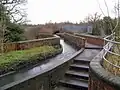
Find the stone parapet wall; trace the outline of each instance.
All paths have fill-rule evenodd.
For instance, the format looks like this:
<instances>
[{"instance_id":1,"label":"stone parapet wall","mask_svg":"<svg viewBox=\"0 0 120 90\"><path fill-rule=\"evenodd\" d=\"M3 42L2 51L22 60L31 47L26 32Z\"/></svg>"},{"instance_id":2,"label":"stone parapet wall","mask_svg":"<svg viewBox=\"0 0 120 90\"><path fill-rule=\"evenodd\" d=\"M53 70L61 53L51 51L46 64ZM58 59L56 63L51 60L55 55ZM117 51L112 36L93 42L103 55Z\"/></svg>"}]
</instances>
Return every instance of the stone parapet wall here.
<instances>
[{"instance_id":1,"label":"stone parapet wall","mask_svg":"<svg viewBox=\"0 0 120 90\"><path fill-rule=\"evenodd\" d=\"M17 50L22 50L31 48L36 47L42 46L45 45L60 45L60 38L58 37L51 37L49 38L37 39L24 41L9 43L5 43L4 46L4 52L7 52ZM1 51L1 50L0 49L0 51Z\"/></svg>"},{"instance_id":2,"label":"stone parapet wall","mask_svg":"<svg viewBox=\"0 0 120 90\"><path fill-rule=\"evenodd\" d=\"M104 69L102 64L103 62L103 55L106 55L106 52L103 50L91 61L90 66L89 81L89 90L120 90L120 77L118 76L116 76ZM107 43L105 47L108 47L109 43L108 45ZM108 49L110 49L109 47Z\"/></svg>"}]
</instances>

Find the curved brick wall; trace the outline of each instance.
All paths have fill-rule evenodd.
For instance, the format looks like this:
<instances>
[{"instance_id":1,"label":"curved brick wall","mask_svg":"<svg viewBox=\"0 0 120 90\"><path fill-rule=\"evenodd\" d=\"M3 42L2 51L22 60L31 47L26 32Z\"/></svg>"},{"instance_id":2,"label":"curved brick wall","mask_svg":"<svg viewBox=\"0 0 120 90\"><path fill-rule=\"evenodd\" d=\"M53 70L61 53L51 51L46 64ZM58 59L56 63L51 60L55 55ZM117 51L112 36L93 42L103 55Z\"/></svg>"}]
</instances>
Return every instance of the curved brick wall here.
<instances>
[{"instance_id":1,"label":"curved brick wall","mask_svg":"<svg viewBox=\"0 0 120 90\"><path fill-rule=\"evenodd\" d=\"M103 50L91 61L90 65L90 69L89 80L89 90L120 90L120 77L119 76L115 76L109 72L104 69L102 65L102 61L103 61L102 57L105 53L105 51Z\"/></svg>"}]
</instances>

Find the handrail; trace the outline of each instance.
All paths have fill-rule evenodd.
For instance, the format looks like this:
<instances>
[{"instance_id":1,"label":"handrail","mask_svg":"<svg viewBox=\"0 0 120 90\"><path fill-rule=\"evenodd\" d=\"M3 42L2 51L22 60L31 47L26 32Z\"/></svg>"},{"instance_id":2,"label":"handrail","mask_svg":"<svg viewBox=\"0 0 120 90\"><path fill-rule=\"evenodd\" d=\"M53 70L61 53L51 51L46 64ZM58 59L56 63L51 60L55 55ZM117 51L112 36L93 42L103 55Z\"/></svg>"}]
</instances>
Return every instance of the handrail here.
<instances>
[{"instance_id":1,"label":"handrail","mask_svg":"<svg viewBox=\"0 0 120 90\"><path fill-rule=\"evenodd\" d=\"M112 43L119 44L120 44L120 42L114 41L112 41L116 38L115 37L110 40L107 38L114 36L116 34L114 33L110 35L105 37L104 40Z\"/></svg>"},{"instance_id":2,"label":"handrail","mask_svg":"<svg viewBox=\"0 0 120 90\"><path fill-rule=\"evenodd\" d=\"M106 56L103 56L103 59L113 66L119 68L120 70L120 66L118 66L112 63L108 60L104 57Z\"/></svg>"},{"instance_id":3,"label":"handrail","mask_svg":"<svg viewBox=\"0 0 120 90\"><path fill-rule=\"evenodd\" d=\"M105 89L109 88L117 90L120 90L120 84L119 80L120 82L120 77L118 73L114 72L111 71L110 73L109 69L112 68L117 68L117 70L120 70L119 66L118 68L117 65L112 63L113 62L107 61L109 60L105 61L105 60L107 53L108 52L103 49L98 55L93 58L93 59L90 63L90 73L89 77L90 79L89 83L91 84L89 84L90 90L96 89L97 85L98 86L102 88L107 88ZM108 50L109 50L113 47L113 43L108 42L104 47L105 48ZM104 64L108 64L109 65L107 69L104 65ZM108 86L103 85L105 84ZM95 85L93 84L96 83ZM97 83L96 81L97 79ZM105 62L107 63L104 63Z\"/></svg>"},{"instance_id":4,"label":"handrail","mask_svg":"<svg viewBox=\"0 0 120 90\"><path fill-rule=\"evenodd\" d=\"M109 63L107 64L114 66L111 68L116 68L118 71L120 68L120 67L119 63L114 63L110 61L112 60L107 60L109 59L105 57L107 53L108 55L108 52L111 56L112 55L116 57L120 57L120 54L116 52L112 51L111 52L111 48L110 46L109 48L109 44L108 46L108 47L103 47L103 48L105 52L105 54L103 56L103 60L107 62L105 63ZM109 43L110 45L111 43L114 50L116 44L119 45L120 45L120 42L115 41L115 33L114 33L110 35L105 37L104 39L107 43L108 41L108 45ZM107 68L106 66L105 68ZM118 45L118 47L119 47L119 46ZM111 59L112 59L112 58L111 57ZM108 68L109 68L109 67L108 66ZM114 74L114 73L113 72L113 74ZM115 74L116 76L116 73Z\"/></svg>"}]
</instances>

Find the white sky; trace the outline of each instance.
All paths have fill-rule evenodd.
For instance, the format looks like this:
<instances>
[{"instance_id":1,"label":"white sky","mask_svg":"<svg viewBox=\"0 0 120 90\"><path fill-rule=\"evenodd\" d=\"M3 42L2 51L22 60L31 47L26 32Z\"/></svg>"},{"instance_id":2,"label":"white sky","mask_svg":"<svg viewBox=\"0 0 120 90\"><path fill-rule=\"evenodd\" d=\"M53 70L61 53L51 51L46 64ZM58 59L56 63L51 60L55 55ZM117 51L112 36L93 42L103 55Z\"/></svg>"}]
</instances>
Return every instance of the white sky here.
<instances>
[{"instance_id":1,"label":"white sky","mask_svg":"<svg viewBox=\"0 0 120 90\"><path fill-rule=\"evenodd\" d=\"M36 24L43 24L50 21L51 20L53 22L64 22L64 21L79 22L80 20L84 20L84 18L90 14L94 14L96 12L102 13L101 12L98 5L97 0L28 0L27 8L28 20L32 21L29 23ZM117 0L106 0L108 4L110 10L109 10L111 13L114 5L114 2L112 2ZM104 4L104 0L99 0L100 3L102 8L106 14L106 8Z\"/></svg>"}]
</instances>

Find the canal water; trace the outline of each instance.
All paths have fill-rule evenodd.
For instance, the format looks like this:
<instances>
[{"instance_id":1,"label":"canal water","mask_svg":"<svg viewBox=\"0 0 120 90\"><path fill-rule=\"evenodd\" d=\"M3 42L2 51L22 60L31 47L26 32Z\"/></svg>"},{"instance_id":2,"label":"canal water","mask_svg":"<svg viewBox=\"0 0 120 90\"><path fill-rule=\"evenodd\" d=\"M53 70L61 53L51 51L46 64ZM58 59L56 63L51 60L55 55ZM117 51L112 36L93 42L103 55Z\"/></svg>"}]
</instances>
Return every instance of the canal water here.
<instances>
[{"instance_id":1,"label":"canal water","mask_svg":"<svg viewBox=\"0 0 120 90\"><path fill-rule=\"evenodd\" d=\"M60 59L62 61L63 59L63 61L72 55L76 52L78 51L76 50L66 43L65 43L63 39L61 39L60 42L63 48L63 52L55 57L53 58L49 58L51 59L46 60L41 64L29 69L27 69L21 70L15 73L5 76L0 78L0 87L1 87L8 84L19 81L20 80L24 80L24 78L30 77L30 76L39 74L40 73L44 71L48 68L52 67L56 64L54 63L59 63Z\"/></svg>"}]
</instances>

